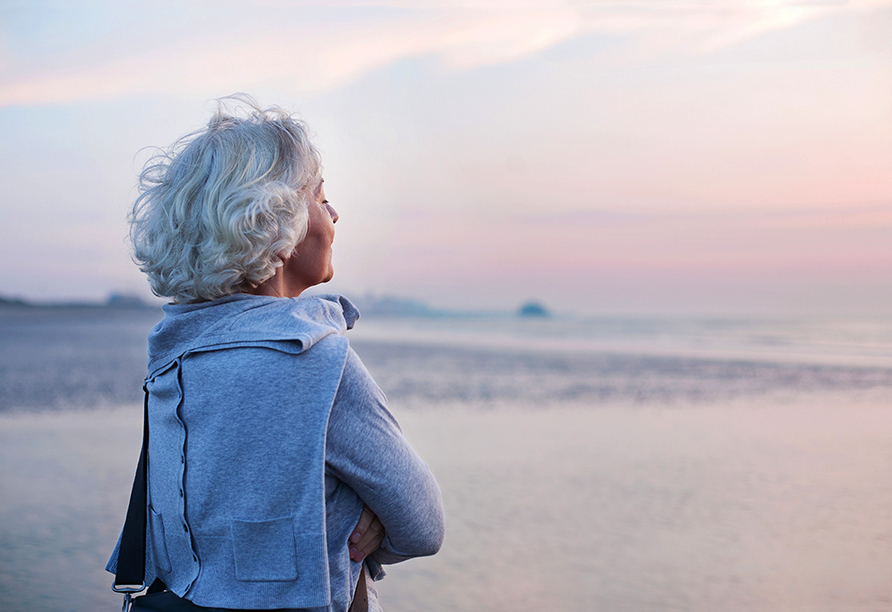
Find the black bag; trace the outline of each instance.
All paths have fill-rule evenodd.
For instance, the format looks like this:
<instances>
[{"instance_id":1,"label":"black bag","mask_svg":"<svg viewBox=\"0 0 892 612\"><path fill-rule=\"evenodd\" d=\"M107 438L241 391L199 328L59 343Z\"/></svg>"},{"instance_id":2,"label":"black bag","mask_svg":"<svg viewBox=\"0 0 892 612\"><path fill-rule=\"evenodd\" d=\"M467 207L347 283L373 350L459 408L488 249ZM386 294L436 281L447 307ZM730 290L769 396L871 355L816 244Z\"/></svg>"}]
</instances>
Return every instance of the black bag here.
<instances>
[{"instance_id":1,"label":"black bag","mask_svg":"<svg viewBox=\"0 0 892 612\"><path fill-rule=\"evenodd\" d=\"M142 611L149 612L211 612L216 609L197 606L190 601L180 597L170 591L159 591L161 592L151 593L133 598L130 609L131 612L138 612Z\"/></svg>"}]
</instances>

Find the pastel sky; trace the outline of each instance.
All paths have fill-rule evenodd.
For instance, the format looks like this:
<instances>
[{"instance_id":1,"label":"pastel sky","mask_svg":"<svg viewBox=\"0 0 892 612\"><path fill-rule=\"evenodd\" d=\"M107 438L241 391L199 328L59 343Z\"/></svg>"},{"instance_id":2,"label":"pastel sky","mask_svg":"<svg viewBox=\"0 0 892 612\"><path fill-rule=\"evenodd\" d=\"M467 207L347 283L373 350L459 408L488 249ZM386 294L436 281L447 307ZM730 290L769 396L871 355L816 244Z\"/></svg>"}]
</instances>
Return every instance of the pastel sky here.
<instances>
[{"instance_id":1,"label":"pastel sky","mask_svg":"<svg viewBox=\"0 0 892 612\"><path fill-rule=\"evenodd\" d=\"M335 246L336 278L329 289L355 295L373 292L413 297L438 307L511 309L532 297L561 312L683 312L687 313L788 312L888 313L892 298L892 0L810 1L702 0L574 1L538 0L353 2L188 0L124 1L0 0L0 254L0 295L35 299L101 299L115 290L149 296L147 285L127 254L125 217L147 146L164 146L207 121L215 98L239 91L298 112L311 126L324 156L327 195L341 215Z\"/></svg>"}]
</instances>

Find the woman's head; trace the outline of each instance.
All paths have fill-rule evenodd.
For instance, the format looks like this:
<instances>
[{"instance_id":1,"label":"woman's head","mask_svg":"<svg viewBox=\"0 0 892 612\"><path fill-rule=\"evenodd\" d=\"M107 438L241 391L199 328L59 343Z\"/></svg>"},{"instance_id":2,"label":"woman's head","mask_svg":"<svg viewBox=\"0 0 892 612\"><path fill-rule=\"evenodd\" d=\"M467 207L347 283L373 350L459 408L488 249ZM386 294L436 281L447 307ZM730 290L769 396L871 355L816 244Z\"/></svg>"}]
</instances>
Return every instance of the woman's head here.
<instances>
[{"instance_id":1,"label":"woman's head","mask_svg":"<svg viewBox=\"0 0 892 612\"><path fill-rule=\"evenodd\" d=\"M307 233L309 206L316 201L321 186L321 165L319 154L309 139L306 126L279 108L262 109L247 95L220 100L217 112L206 127L186 136L148 162L140 177L140 193L130 215L134 260L147 275L154 293L183 303L210 300L256 287L274 275L284 256L291 255ZM232 112L226 107L233 102L238 112Z\"/></svg>"}]
</instances>

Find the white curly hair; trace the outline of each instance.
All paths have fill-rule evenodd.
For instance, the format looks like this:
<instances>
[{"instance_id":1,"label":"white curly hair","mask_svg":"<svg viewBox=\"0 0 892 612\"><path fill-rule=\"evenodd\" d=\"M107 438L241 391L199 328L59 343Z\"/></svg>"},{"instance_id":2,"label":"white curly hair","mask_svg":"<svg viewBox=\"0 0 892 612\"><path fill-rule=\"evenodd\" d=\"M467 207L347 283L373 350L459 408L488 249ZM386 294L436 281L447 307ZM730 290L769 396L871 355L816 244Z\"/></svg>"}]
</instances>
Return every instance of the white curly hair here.
<instances>
[{"instance_id":1,"label":"white curly hair","mask_svg":"<svg viewBox=\"0 0 892 612\"><path fill-rule=\"evenodd\" d=\"M262 108L248 95L238 94L218 100L218 109L206 127L185 136L147 162L139 178L139 194L128 217L134 261L148 277L153 293L180 303L207 301L252 288L273 276L277 267L282 265L280 254L291 253L306 235L308 218L307 208L321 180L321 159L310 140L306 125L279 107Z\"/></svg>"}]
</instances>

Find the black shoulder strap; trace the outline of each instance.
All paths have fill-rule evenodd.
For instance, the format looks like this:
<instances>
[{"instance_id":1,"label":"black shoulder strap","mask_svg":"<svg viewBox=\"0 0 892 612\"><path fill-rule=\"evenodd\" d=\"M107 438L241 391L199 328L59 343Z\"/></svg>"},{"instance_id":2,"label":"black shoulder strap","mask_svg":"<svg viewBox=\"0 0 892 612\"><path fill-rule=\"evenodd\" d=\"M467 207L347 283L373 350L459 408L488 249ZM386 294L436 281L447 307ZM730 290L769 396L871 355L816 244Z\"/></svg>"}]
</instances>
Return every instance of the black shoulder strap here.
<instances>
[{"instance_id":1,"label":"black shoulder strap","mask_svg":"<svg viewBox=\"0 0 892 612\"><path fill-rule=\"evenodd\" d=\"M144 385L145 398L144 403L144 418L142 447L137 467L120 544L116 574L113 589L122 592L136 592L144 589L146 544L147 493L149 426L148 406L149 394L146 386Z\"/></svg>"}]
</instances>

